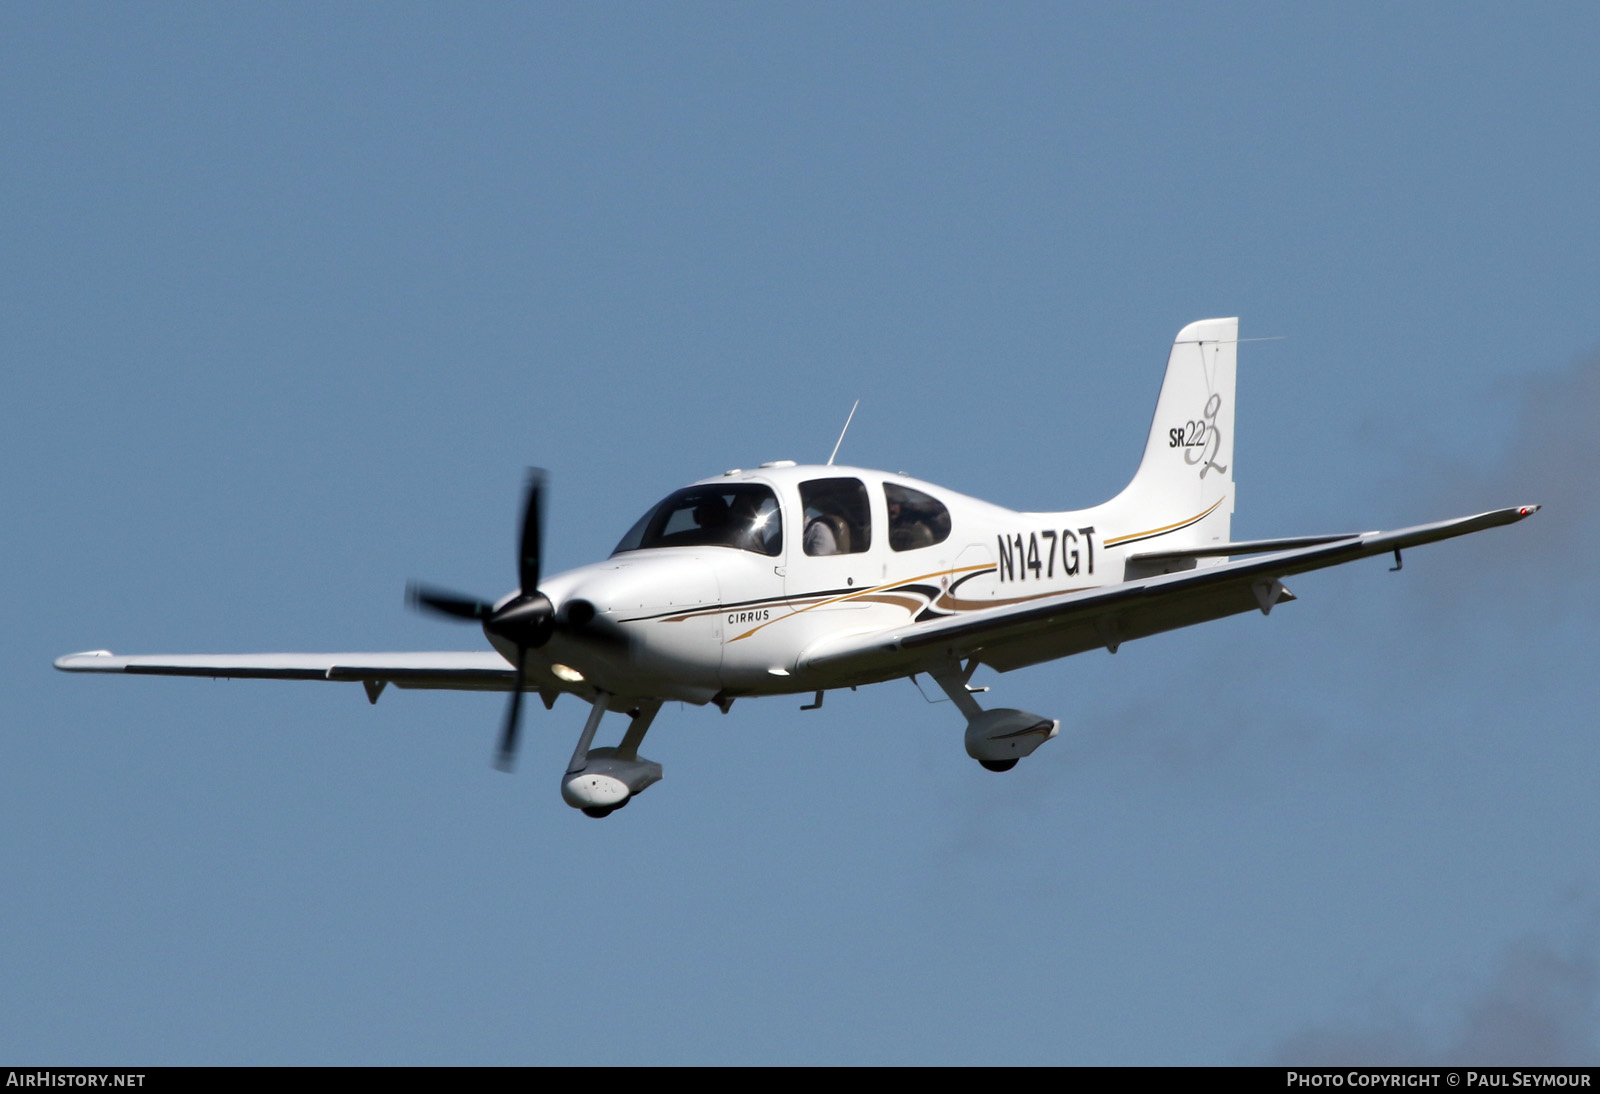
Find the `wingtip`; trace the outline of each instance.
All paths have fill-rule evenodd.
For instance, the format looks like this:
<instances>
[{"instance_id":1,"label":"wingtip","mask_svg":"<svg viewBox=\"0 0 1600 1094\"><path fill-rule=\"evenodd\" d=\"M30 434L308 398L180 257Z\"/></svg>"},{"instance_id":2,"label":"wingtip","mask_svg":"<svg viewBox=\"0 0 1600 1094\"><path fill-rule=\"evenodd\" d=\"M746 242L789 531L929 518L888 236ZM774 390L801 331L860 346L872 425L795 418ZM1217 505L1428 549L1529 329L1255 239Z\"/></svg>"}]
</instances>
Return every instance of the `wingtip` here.
<instances>
[{"instance_id":1,"label":"wingtip","mask_svg":"<svg viewBox=\"0 0 1600 1094\"><path fill-rule=\"evenodd\" d=\"M1518 519L1523 519L1539 511L1543 507L1539 504L1522 505L1517 508Z\"/></svg>"},{"instance_id":2,"label":"wingtip","mask_svg":"<svg viewBox=\"0 0 1600 1094\"><path fill-rule=\"evenodd\" d=\"M111 651L102 649L81 652L65 655L54 660L53 664L56 669L62 671L93 671L97 666L94 659L114 657Z\"/></svg>"}]
</instances>

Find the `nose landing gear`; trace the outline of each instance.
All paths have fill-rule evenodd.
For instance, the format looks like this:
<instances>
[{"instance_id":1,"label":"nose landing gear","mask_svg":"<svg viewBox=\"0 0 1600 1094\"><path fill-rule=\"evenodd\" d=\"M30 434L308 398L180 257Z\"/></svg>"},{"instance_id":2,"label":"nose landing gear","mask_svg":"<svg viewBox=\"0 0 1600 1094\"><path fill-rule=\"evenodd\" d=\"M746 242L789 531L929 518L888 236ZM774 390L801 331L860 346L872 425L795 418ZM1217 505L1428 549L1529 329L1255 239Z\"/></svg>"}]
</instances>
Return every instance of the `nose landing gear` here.
<instances>
[{"instance_id":1,"label":"nose landing gear","mask_svg":"<svg viewBox=\"0 0 1600 1094\"><path fill-rule=\"evenodd\" d=\"M571 806L594 818L602 818L623 807L636 795L663 777L661 764L639 757L637 750L661 705L659 701L647 701L634 710L622 742L616 747L590 747L600 722L614 697L602 692L597 696L561 784L562 798Z\"/></svg>"}]
</instances>

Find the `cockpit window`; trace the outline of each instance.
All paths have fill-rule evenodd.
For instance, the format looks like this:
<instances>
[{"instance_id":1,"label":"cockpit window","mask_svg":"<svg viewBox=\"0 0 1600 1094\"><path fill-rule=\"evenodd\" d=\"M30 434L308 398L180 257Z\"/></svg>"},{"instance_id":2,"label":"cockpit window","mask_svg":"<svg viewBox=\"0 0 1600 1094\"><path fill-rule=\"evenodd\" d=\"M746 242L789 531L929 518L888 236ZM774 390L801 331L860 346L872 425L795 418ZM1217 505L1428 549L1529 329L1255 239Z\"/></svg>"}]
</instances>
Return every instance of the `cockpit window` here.
<instances>
[{"instance_id":1,"label":"cockpit window","mask_svg":"<svg viewBox=\"0 0 1600 1094\"><path fill-rule=\"evenodd\" d=\"M926 493L893 483L885 483L884 488L888 511L890 547L896 551L905 551L933 545L944 541L950 535L951 521L948 509L939 501Z\"/></svg>"},{"instance_id":2,"label":"cockpit window","mask_svg":"<svg viewBox=\"0 0 1600 1094\"><path fill-rule=\"evenodd\" d=\"M612 553L652 548L686 546L725 546L776 557L782 550L781 515L775 495L769 488L755 484L733 484L690 487L674 493L647 512L623 538Z\"/></svg>"},{"instance_id":3,"label":"cockpit window","mask_svg":"<svg viewBox=\"0 0 1600 1094\"><path fill-rule=\"evenodd\" d=\"M800 485L800 492L805 520L803 546L805 554L812 556L859 553L870 548L871 528L867 489L859 479L840 477L811 480Z\"/></svg>"}]
</instances>

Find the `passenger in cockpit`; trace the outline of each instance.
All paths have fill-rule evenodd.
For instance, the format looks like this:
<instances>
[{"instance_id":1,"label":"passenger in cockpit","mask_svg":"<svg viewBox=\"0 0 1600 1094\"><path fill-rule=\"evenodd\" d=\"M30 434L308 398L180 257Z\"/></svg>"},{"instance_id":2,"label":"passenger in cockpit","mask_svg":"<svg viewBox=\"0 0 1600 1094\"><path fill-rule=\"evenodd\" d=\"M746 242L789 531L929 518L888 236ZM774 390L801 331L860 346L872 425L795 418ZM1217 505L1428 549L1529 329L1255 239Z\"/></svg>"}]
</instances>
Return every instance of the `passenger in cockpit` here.
<instances>
[{"instance_id":1,"label":"passenger in cockpit","mask_svg":"<svg viewBox=\"0 0 1600 1094\"><path fill-rule=\"evenodd\" d=\"M934 542L934 536L923 515L905 503L900 495L892 493L887 497L887 510L889 519L891 547L898 552L930 545Z\"/></svg>"},{"instance_id":2,"label":"passenger in cockpit","mask_svg":"<svg viewBox=\"0 0 1600 1094\"><path fill-rule=\"evenodd\" d=\"M801 484L801 500L807 519L803 539L803 550L809 557L856 553L867 550L870 542L870 531L866 488L858 479L842 477L812 480Z\"/></svg>"},{"instance_id":3,"label":"passenger in cockpit","mask_svg":"<svg viewBox=\"0 0 1600 1094\"><path fill-rule=\"evenodd\" d=\"M835 514L821 513L812 518L807 524L804 540L804 552L810 556L825 556L849 553L849 529L842 518Z\"/></svg>"}]
</instances>

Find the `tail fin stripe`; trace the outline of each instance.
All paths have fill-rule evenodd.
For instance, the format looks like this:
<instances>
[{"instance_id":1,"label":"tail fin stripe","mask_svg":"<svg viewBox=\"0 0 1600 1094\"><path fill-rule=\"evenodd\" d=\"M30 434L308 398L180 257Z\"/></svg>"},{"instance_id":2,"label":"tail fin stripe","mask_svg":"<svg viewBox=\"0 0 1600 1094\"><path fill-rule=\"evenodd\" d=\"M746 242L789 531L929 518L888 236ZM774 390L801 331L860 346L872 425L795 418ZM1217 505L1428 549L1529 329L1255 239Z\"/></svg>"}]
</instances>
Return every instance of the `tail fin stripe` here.
<instances>
[{"instance_id":1,"label":"tail fin stripe","mask_svg":"<svg viewBox=\"0 0 1600 1094\"><path fill-rule=\"evenodd\" d=\"M1103 545L1108 548L1113 546L1124 545L1155 537L1186 528L1204 519L1221 505L1225 498L1221 498L1201 513L1176 523L1159 528L1104 540Z\"/></svg>"}]
</instances>

